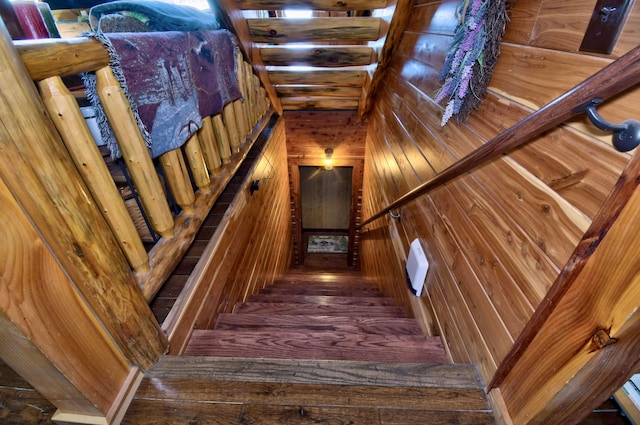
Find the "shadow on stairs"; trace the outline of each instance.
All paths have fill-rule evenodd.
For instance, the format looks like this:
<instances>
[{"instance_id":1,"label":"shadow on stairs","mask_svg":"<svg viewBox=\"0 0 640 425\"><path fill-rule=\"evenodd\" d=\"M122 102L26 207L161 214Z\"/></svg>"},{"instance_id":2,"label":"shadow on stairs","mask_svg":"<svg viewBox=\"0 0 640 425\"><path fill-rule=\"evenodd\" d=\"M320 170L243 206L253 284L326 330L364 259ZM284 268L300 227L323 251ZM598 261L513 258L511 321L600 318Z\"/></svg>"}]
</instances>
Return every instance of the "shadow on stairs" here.
<instances>
[{"instance_id":1,"label":"shadow on stairs","mask_svg":"<svg viewBox=\"0 0 640 425\"><path fill-rule=\"evenodd\" d=\"M439 337L424 336L415 320L407 318L404 312L370 282L354 272L304 274L293 271L233 308L233 313L220 315L214 329L195 330L183 356L166 356L146 375L125 417L124 423L152 423L149 418L162 416L162 423L286 424L328 423L345 424L493 424L494 420L475 365L450 364Z\"/></svg>"}]
</instances>

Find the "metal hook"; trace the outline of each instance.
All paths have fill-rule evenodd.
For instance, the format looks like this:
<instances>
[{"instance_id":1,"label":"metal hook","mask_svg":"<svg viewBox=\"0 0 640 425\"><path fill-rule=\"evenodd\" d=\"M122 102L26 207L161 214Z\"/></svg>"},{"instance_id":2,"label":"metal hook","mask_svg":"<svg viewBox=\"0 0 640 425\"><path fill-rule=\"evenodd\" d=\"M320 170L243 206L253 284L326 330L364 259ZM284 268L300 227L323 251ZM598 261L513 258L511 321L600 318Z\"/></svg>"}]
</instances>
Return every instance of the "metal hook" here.
<instances>
[{"instance_id":1,"label":"metal hook","mask_svg":"<svg viewBox=\"0 0 640 425\"><path fill-rule=\"evenodd\" d=\"M389 210L389 213L391 217L395 219L400 220L401 216L398 212L398 214L394 214L392 210Z\"/></svg>"},{"instance_id":2,"label":"metal hook","mask_svg":"<svg viewBox=\"0 0 640 425\"><path fill-rule=\"evenodd\" d=\"M637 147L640 143L640 121L632 119L626 120L619 124L613 124L603 119L596 111L596 106L602 103L604 99L596 98L574 109L573 113L585 112L592 123L601 130L613 132L612 139L614 148L621 152L627 152Z\"/></svg>"}]
</instances>

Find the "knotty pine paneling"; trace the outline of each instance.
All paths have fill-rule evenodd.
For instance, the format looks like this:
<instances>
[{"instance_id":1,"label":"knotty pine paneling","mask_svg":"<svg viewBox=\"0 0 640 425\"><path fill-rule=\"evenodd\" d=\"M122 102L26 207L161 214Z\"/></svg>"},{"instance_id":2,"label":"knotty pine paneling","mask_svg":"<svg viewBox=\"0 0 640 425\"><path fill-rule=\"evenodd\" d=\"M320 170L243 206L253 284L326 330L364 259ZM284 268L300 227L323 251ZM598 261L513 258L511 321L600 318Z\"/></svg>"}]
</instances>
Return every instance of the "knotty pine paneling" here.
<instances>
[{"instance_id":1,"label":"knotty pine paneling","mask_svg":"<svg viewBox=\"0 0 640 425\"><path fill-rule=\"evenodd\" d=\"M222 222L203 253L203 258L209 258L206 263L200 262L192 274L191 288L184 291L176 303L191 304L182 311L189 311L190 317L179 318L171 333L171 353L179 354L186 343L192 329L206 329L213 325L219 313L229 313L235 304L244 300L261 289L283 273L289 265L291 236L291 218L289 200L289 183L286 156L286 145L284 120L280 118L256 162ZM259 189L252 194L248 191L250 182L260 178Z\"/></svg>"},{"instance_id":2,"label":"knotty pine paneling","mask_svg":"<svg viewBox=\"0 0 640 425\"><path fill-rule=\"evenodd\" d=\"M402 217L398 222L388 216L368 225L361 233L361 266L366 275L374 278L383 289L410 309L412 296L407 291L403 268L411 240L420 238L431 262L427 281L428 293L418 299L426 309L433 310L434 323L423 324L427 328L438 328L455 362L475 362L487 383L559 274L628 161L629 155L613 151L609 137L586 122L585 117L579 117L542 135L505 156L484 165L400 209ZM514 3L501 54L485 101L465 125L452 122L441 128L442 106L432 101L441 84L438 80L447 48L455 28L455 0L417 2L408 25L379 91L368 124L363 195L363 219L456 161L611 62L612 58L579 52L554 34L578 32L575 16L590 15L596 1L573 0L560 3L543 0ZM633 90L598 108L605 117L616 123L640 115L640 90ZM638 44L637 30L629 27L639 13L634 5L615 52ZM555 9L576 9L565 15L552 13Z\"/></svg>"},{"instance_id":3,"label":"knotty pine paneling","mask_svg":"<svg viewBox=\"0 0 640 425\"><path fill-rule=\"evenodd\" d=\"M320 159L319 165L323 165L325 148L333 148L333 160L348 159L363 159L365 146L364 142L367 126L362 123L358 122L357 114L353 112L331 111L324 112L288 111L284 113L286 129L288 157L292 159Z\"/></svg>"}]
</instances>

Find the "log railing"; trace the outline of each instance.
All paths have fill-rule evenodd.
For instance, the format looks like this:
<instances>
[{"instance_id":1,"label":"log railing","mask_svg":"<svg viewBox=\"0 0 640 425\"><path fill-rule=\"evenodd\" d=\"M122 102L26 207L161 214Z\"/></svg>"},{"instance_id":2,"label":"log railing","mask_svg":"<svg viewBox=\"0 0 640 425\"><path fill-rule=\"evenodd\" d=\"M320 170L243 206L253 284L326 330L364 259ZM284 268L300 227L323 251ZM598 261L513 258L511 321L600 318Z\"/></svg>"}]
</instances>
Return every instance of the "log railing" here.
<instances>
[{"instance_id":1,"label":"log railing","mask_svg":"<svg viewBox=\"0 0 640 425\"><path fill-rule=\"evenodd\" d=\"M237 100L226 105L221 113L203 119L203 127L188 140L184 146L161 155L158 159L164 180L175 202L182 211L175 217L171 210L164 186L137 126L130 106L108 63L108 54L98 41L87 38L14 42L31 77L37 84L47 110L93 197L102 212L127 259L147 300L151 300L190 245L208 212L226 184L231 179L256 137L256 125L271 107L265 93L250 65L238 57L238 77L243 100ZM83 72L96 72L97 90L110 125L118 142L126 169L152 229L160 238L148 252L109 170L86 124L75 97L65 85L62 77L76 75Z\"/></svg>"}]
</instances>

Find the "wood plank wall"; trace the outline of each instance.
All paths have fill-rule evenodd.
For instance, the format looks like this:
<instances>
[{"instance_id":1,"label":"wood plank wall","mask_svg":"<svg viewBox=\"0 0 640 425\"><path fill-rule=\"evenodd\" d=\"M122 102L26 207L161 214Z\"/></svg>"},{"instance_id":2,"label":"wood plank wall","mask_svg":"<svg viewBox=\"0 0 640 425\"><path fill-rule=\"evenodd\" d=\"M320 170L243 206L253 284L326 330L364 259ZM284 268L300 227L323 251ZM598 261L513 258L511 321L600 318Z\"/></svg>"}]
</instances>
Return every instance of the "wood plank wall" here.
<instances>
[{"instance_id":1,"label":"wood plank wall","mask_svg":"<svg viewBox=\"0 0 640 425\"><path fill-rule=\"evenodd\" d=\"M195 269L192 274L200 284L188 283L197 287L178 299L176 303L191 303L190 307L177 309L190 313L177 319L169 317L166 322L178 321L170 332L171 354L179 354L188 340L192 329L206 329L212 327L219 313L229 313L237 302L245 301L248 296L256 293L286 271L290 260L291 220L289 208L289 183L287 170L284 120L280 117L262 153L226 214L229 219L224 219L202 256L210 259L207 263ZM259 190L251 194L249 188L251 180L260 179Z\"/></svg>"},{"instance_id":2,"label":"wood plank wall","mask_svg":"<svg viewBox=\"0 0 640 425\"><path fill-rule=\"evenodd\" d=\"M361 233L361 266L365 274L375 278L421 318L426 329L441 334L455 362L475 362L487 383L562 269L630 157L615 151L610 145L610 138L580 117L541 136L522 147L401 208L401 221L385 218L371 224ZM511 20L501 46L501 54L484 104L464 125L451 122L444 127L439 126L443 108L432 101L440 85L438 78L456 24L455 11L457 0L417 1L410 21L377 96L369 121L363 195L363 214L365 218L534 111L583 80L639 43L640 4L634 4L612 56L585 54L578 49L596 0L535 0L514 2ZM414 301L405 289L403 266L410 241L420 238L432 265L427 280L428 294ZM600 108L602 115L613 122L640 117L640 88L636 88Z\"/></svg>"},{"instance_id":3,"label":"wood plank wall","mask_svg":"<svg viewBox=\"0 0 640 425\"><path fill-rule=\"evenodd\" d=\"M287 144L291 198L290 203L291 207L293 234L292 245L293 265L302 265L304 254L302 250L302 234L300 189L298 166L324 166L326 148L333 148L333 166L353 166L352 191L352 209L349 239L349 257L348 264L357 265L357 246L359 239L355 232L355 225L360 216L361 195L362 187L362 169L365 152L365 141L367 129L367 124L359 122L356 111L286 111L284 115L286 124Z\"/></svg>"}]
</instances>

